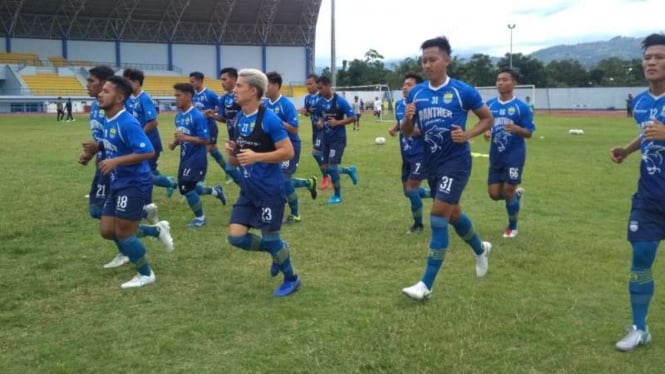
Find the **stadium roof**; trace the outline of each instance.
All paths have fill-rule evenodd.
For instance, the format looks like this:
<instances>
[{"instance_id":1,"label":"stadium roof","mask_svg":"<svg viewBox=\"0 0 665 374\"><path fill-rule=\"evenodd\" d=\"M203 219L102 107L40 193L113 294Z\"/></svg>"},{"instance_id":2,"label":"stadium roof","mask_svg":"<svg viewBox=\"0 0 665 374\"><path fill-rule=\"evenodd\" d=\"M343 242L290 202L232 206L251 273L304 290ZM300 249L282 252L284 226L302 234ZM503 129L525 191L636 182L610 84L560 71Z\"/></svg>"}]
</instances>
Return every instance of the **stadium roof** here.
<instances>
[{"instance_id":1,"label":"stadium roof","mask_svg":"<svg viewBox=\"0 0 665 374\"><path fill-rule=\"evenodd\" d=\"M4 36L34 38L113 41L118 40L133 42L256 45L314 46L315 31L321 0L3 0L0 6L0 34Z\"/></svg>"}]
</instances>

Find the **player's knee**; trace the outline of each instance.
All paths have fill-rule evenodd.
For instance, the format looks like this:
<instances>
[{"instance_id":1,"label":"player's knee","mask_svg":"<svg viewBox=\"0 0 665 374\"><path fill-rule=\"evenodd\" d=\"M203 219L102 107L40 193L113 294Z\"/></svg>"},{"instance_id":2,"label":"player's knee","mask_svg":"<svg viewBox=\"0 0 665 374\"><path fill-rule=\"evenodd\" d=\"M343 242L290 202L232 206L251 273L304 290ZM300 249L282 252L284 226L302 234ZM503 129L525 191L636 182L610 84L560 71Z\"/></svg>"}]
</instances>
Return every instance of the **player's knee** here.
<instances>
[{"instance_id":1,"label":"player's knee","mask_svg":"<svg viewBox=\"0 0 665 374\"><path fill-rule=\"evenodd\" d=\"M88 211L90 216L95 219L101 219L102 213L102 209L100 206L96 205L89 205Z\"/></svg>"},{"instance_id":2,"label":"player's knee","mask_svg":"<svg viewBox=\"0 0 665 374\"><path fill-rule=\"evenodd\" d=\"M511 199L515 196L516 186L508 184L506 184L503 189L502 194L505 200L513 200Z\"/></svg>"},{"instance_id":3,"label":"player's knee","mask_svg":"<svg viewBox=\"0 0 665 374\"><path fill-rule=\"evenodd\" d=\"M490 198L491 199L495 201L502 200L503 198L503 196L500 189L496 189L490 188L488 190L488 194Z\"/></svg>"},{"instance_id":4,"label":"player's knee","mask_svg":"<svg viewBox=\"0 0 665 374\"><path fill-rule=\"evenodd\" d=\"M408 198L415 198L420 196L419 193L420 192L416 189L409 188L407 187L404 191L404 195Z\"/></svg>"},{"instance_id":5,"label":"player's knee","mask_svg":"<svg viewBox=\"0 0 665 374\"><path fill-rule=\"evenodd\" d=\"M184 196L188 194L189 192L197 190L196 189L196 182L178 182L178 187L180 194Z\"/></svg>"},{"instance_id":6,"label":"player's knee","mask_svg":"<svg viewBox=\"0 0 665 374\"><path fill-rule=\"evenodd\" d=\"M245 237L244 235L240 236L234 235L228 235L227 238L229 244L235 247L240 248L244 248L245 241Z\"/></svg>"},{"instance_id":7,"label":"player's knee","mask_svg":"<svg viewBox=\"0 0 665 374\"><path fill-rule=\"evenodd\" d=\"M636 269L647 269L651 267L655 259L656 251L657 253L658 241L654 241L652 242L632 242L633 256L633 262L632 267Z\"/></svg>"},{"instance_id":8,"label":"player's knee","mask_svg":"<svg viewBox=\"0 0 665 374\"><path fill-rule=\"evenodd\" d=\"M109 227L102 226L100 229L100 233L102 237L103 238L107 240L112 240L116 238L115 232L115 228L113 226Z\"/></svg>"}]
</instances>

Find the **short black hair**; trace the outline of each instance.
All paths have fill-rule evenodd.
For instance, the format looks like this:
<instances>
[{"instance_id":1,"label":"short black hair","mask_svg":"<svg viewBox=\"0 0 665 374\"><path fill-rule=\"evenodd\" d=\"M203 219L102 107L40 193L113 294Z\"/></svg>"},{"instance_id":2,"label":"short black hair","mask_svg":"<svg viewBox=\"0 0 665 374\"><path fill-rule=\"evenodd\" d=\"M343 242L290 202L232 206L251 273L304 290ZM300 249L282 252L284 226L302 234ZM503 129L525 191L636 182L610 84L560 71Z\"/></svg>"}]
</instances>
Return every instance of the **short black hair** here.
<instances>
[{"instance_id":1,"label":"short black hair","mask_svg":"<svg viewBox=\"0 0 665 374\"><path fill-rule=\"evenodd\" d=\"M307 74L306 80L308 79L312 79L316 82L317 82L319 77L315 74L309 74L308 76Z\"/></svg>"},{"instance_id":2,"label":"short black hair","mask_svg":"<svg viewBox=\"0 0 665 374\"><path fill-rule=\"evenodd\" d=\"M133 91L131 84L127 78L123 77L115 76L115 75L108 78L106 81L116 86L116 91L120 91L120 93L124 95L124 100L128 99L131 95Z\"/></svg>"},{"instance_id":3,"label":"short black hair","mask_svg":"<svg viewBox=\"0 0 665 374\"><path fill-rule=\"evenodd\" d=\"M116 73L114 71L111 67L104 65L100 65L94 67L90 69L88 73L92 76L96 78L100 81L105 81Z\"/></svg>"},{"instance_id":4,"label":"short black hair","mask_svg":"<svg viewBox=\"0 0 665 374\"><path fill-rule=\"evenodd\" d=\"M189 83L175 83L173 87L174 89L185 93L189 93L192 98L195 94L195 90L193 86Z\"/></svg>"},{"instance_id":5,"label":"short black hair","mask_svg":"<svg viewBox=\"0 0 665 374\"><path fill-rule=\"evenodd\" d=\"M226 74L235 79L239 78L238 77L238 71L236 68L230 67L226 67L222 69L221 68L219 76L221 77L224 74Z\"/></svg>"},{"instance_id":6,"label":"short black hair","mask_svg":"<svg viewBox=\"0 0 665 374\"><path fill-rule=\"evenodd\" d=\"M656 45L665 45L665 34L661 33L654 33L649 35L644 39L642 43L642 47L644 51L650 47Z\"/></svg>"},{"instance_id":7,"label":"short black hair","mask_svg":"<svg viewBox=\"0 0 665 374\"><path fill-rule=\"evenodd\" d=\"M142 70L136 69L128 68L123 71L123 77L128 79L129 80L138 82L140 86L143 86L144 78L144 74Z\"/></svg>"},{"instance_id":8,"label":"short black hair","mask_svg":"<svg viewBox=\"0 0 665 374\"><path fill-rule=\"evenodd\" d=\"M195 72L191 72L189 75L190 78L193 77L197 79L198 80L203 81L205 76L204 75L203 73L196 71Z\"/></svg>"},{"instance_id":9,"label":"short black hair","mask_svg":"<svg viewBox=\"0 0 665 374\"><path fill-rule=\"evenodd\" d=\"M316 79L317 84L330 85L331 85L331 80L326 76L321 76Z\"/></svg>"},{"instance_id":10,"label":"short black hair","mask_svg":"<svg viewBox=\"0 0 665 374\"><path fill-rule=\"evenodd\" d=\"M418 84L423 82L423 78L418 74L414 72L408 72L404 75L403 80L410 79L414 79L417 85Z\"/></svg>"},{"instance_id":11,"label":"short black hair","mask_svg":"<svg viewBox=\"0 0 665 374\"><path fill-rule=\"evenodd\" d=\"M437 47L440 51L445 52L449 57L451 54L451 48L450 44L448 40L445 36L440 36L435 38L427 40L421 44L421 49L425 49L433 47Z\"/></svg>"},{"instance_id":12,"label":"short black hair","mask_svg":"<svg viewBox=\"0 0 665 374\"><path fill-rule=\"evenodd\" d=\"M503 68L499 70L499 74L504 73L506 73L510 75L512 79L516 82L518 82L520 77L518 72L516 70L509 68Z\"/></svg>"},{"instance_id":13,"label":"short black hair","mask_svg":"<svg viewBox=\"0 0 665 374\"><path fill-rule=\"evenodd\" d=\"M283 83L283 81L282 76L277 72L274 71L266 73L267 78L269 83L276 84L277 84L279 88L281 88Z\"/></svg>"}]
</instances>

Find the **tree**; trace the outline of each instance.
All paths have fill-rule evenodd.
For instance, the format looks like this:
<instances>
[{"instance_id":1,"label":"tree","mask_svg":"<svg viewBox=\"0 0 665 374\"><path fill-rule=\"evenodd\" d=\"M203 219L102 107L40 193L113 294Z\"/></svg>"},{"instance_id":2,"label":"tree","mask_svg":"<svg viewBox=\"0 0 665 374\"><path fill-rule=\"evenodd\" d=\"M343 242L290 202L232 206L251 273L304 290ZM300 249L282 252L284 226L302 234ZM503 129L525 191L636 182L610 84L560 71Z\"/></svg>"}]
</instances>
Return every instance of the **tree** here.
<instances>
[{"instance_id":1,"label":"tree","mask_svg":"<svg viewBox=\"0 0 665 374\"><path fill-rule=\"evenodd\" d=\"M477 86L491 86L495 84L496 80L497 70L492 62L490 55L480 54L474 54L464 67L464 74L460 78L464 80L468 83Z\"/></svg>"},{"instance_id":2,"label":"tree","mask_svg":"<svg viewBox=\"0 0 665 374\"><path fill-rule=\"evenodd\" d=\"M520 53L512 54L513 68L518 71L521 77L520 84L532 84L538 87L547 87L547 74L544 66L542 62L529 56L526 56ZM510 55L507 53L504 57L499 60L497 65L500 69L509 67Z\"/></svg>"},{"instance_id":3,"label":"tree","mask_svg":"<svg viewBox=\"0 0 665 374\"><path fill-rule=\"evenodd\" d=\"M555 60L550 62L546 67L547 81L550 87L586 87L589 83L589 72L576 60L568 59L559 61Z\"/></svg>"}]
</instances>

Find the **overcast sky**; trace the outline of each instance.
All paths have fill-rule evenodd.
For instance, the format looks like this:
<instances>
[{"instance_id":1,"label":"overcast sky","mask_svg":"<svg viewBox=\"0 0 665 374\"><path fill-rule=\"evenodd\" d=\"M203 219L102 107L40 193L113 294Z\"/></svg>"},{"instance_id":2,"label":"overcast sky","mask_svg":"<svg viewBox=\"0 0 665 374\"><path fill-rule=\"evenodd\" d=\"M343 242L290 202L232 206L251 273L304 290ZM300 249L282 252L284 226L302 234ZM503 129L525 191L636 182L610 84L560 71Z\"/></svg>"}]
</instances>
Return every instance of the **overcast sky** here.
<instances>
[{"instance_id":1,"label":"overcast sky","mask_svg":"<svg viewBox=\"0 0 665 374\"><path fill-rule=\"evenodd\" d=\"M539 49L560 44L573 44L590 41L607 40L615 36L642 37L653 32L664 32L665 0L512 0L500 1L486 0L480 1L411 0L336 0L336 25L337 65L341 66L341 60L362 59L366 51L372 47L388 59L398 59L419 55L419 46L424 40L439 35L446 35L450 40L454 55L468 55L481 52L493 56L502 56L510 51L510 31L507 24L515 24L513 31L513 53L528 54ZM316 67L330 66L330 34L331 0L323 0L318 19L316 41Z\"/></svg>"}]
</instances>

